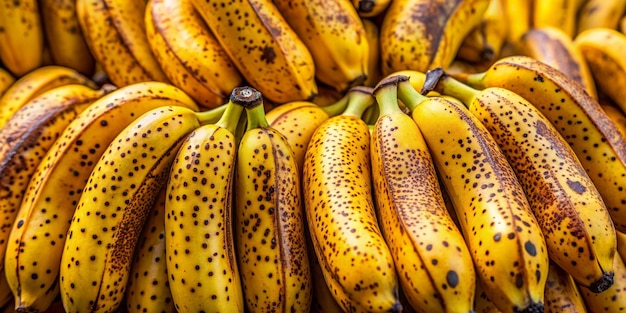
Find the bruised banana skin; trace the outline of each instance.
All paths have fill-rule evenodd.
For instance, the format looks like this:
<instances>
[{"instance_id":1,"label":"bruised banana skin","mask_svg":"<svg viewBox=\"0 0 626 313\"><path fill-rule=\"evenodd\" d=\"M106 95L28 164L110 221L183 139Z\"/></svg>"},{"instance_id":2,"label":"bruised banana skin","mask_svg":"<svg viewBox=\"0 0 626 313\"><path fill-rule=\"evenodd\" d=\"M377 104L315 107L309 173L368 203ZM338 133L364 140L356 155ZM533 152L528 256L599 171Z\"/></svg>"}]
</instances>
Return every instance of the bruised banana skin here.
<instances>
[{"instance_id":1,"label":"bruised banana skin","mask_svg":"<svg viewBox=\"0 0 626 313\"><path fill-rule=\"evenodd\" d=\"M545 294L545 313L580 313L587 312L583 299L577 285L571 276L555 264L551 262L546 283Z\"/></svg>"},{"instance_id":2,"label":"bruised banana skin","mask_svg":"<svg viewBox=\"0 0 626 313\"><path fill-rule=\"evenodd\" d=\"M22 0L18 1L10 0L2 0L0 3L0 37L0 59L6 68L10 70L15 76L19 77L41 66L43 61L44 39L44 31L40 15L38 0Z\"/></svg>"},{"instance_id":3,"label":"bruised banana skin","mask_svg":"<svg viewBox=\"0 0 626 313\"><path fill-rule=\"evenodd\" d=\"M581 286L579 289L582 297L586 305L588 312L592 313L601 312L622 312L626 310L626 267L624 260L620 254L615 254L614 263L613 267L615 272L615 283L607 290L601 293L593 293Z\"/></svg>"},{"instance_id":4,"label":"bruised banana skin","mask_svg":"<svg viewBox=\"0 0 626 313\"><path fill-rule=\"evenodd\" d=\"M120 305L124 297L130 272L130 265L139 235L160 190L166 185L170 167L178 150L188 134L200 125L196 112L188 108L179 106L164 106L148 111L132 122L117 135L96 163L77 205L68 231L61 259L59 276L61 294L66 312L114 312Z\"/></svg>"}]
</instances>

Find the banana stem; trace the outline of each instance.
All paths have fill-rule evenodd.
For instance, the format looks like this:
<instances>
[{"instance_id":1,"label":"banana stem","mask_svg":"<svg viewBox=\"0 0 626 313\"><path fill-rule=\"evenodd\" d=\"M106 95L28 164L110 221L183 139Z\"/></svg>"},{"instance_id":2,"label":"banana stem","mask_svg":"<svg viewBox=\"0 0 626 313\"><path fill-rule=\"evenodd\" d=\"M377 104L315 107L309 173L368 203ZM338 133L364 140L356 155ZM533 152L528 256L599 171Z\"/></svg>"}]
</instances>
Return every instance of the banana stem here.
<instances>
[{"instance_id":1,"label":"banana stem","mask_svg":"<svg viewBox=\"0 0 626 313\"><path fill-rule=\"evenodd\" d=\"M487 72L481 72L483 73L462 74L454 75L453 77L466 84L476 89L482 90L483 89L484 89L488 87L484 84L484 77L486 76Z\"/></svg>"},{"instance_id":2,"label":"banana stem","mask_svg":"<svg viewBox=\"0 0 626 313\"><path fill-rule=\"evenodd\" d=\"M239 124L242 113L244 108L240 105L233 102L234 101L230 101L226 104L219 107L224 107L224 111L220 119L215 124L226 129L232 133L232 134L236 134L237 126Z\"/></svg>"},{"instance_id":3,"label":"banana stem","mask_svg":"<svg viewBox=\"0 0 626 313\"><path fill-rule=\"evenodd\" d=\"M428 97L421 94L413 87L409 80L398 81L398 90L397 88L398 97L411 112L415 111L414 110L419 104L428 99Z\"/></svg>"},{"instance_id":4,"label":"banana stem","mask_svg":"<svg viewBox=\"0 0 626 313\"><path fill-rule=\"evenodd\" d=\"M202 125L210 124L218 122L227 110L229 103L228 103L220 105L218 107L205 111L195 113L199 120L201 125Z\"/></svg>"},{"instance_id":5,"label":"banana stem","mask_svg":"<svg viewBox=\"0 0 626 313\"><path fill-rule=\"evenodd\" d=\"M421 93L423 94L433 90L445 95L451 96L460 100L464 103L468 108L480 92L480 91L465 84L444 72L440 67L427 72L424 86Z\"/></svg>"},{"instance_id":6,"label":"banana stem","mask_svg":"<svg viewBox=\"0 0 626 313\"><path fill-rule=\"evenodd\" d=\"M332 117L341 114L345 109L349 101L349 93L345 95L340 99L334 103L326 106L321 107L322 110L327 113L329 117Z\"/></svg>"},{"instance_id":7,"label":"banana stem","mask_svg":"<svg viewBox=\"0 0 626 313\"><path fill-rule=\"evenodd\" d=\"M379 112L379 116L386 115L398 112L402 112L398 104L397 90L399 81L402 80L409 81L409 78L407 76L395 75L383 79L376 87L373 92L374 97L375 97L378 104Z\"/></svg>"},{"instance_id":8,"label":"banana stem","mask_svg":"<svg viewBox=\"0 0 626 313\"><path fill-rule=\"evenodd\" d=\"M375 99L372 93L373 88L362 86L358 86L350 89L348 93L348 103L345 109L341 115L350 116L361 118L363 115L364 111L375 103Z\"/></svg>"},{"instance_id":9,"label":"banana stem","mask_svg":"<svg viewBox=\"0 0 626 313\"><path fill-rule=\"evenodd\" d=\"M269 127L269 124L266 119L264 107L261 105L257 105L252 107L246 107L247 124L246 131L248 131L257 128L262 128Z\"/></svg>"}]
</instances>

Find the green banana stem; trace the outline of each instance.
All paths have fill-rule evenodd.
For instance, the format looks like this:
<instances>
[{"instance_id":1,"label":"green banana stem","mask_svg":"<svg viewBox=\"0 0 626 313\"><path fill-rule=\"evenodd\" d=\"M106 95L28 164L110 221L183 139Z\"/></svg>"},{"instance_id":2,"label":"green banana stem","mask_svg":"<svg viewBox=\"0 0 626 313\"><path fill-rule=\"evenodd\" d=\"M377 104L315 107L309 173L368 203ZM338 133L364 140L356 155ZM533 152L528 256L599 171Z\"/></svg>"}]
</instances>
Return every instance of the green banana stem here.
<instances>
[{"instance_id":1,"label":"green banana stem","mask_svg":"<svg viewBox=\"0 0 626 313\"><path fill-rule=\"evenodd\" d=\"M398 99L397 94L398 84L400 80L404 80L409 81L409 78L406 76L394 75L396 76L391 76L384 79L376 86L373 93L376 100L378 104L379 112L379 116L386 115L394 113L402 112L398 104Z\"/></svg>"},{"instance_id":2,"label":"green banana stem","mask_svg":"<svg viewBox=\"0 0 626 313\"><path fill-rule=\"evenodd\" d=\"M419 104L428 99L428 97L421 94L413 87L409 80L402 80L398 82L397 96L412 113Z\"/></svg>"},{"instance_id":3,"label":"green banana stem","mask_svg":"<svg viewBox=\"0 0 626 313\"><path fill-rule=\"evenodd\" d=\"M239 124L242 113L244 108L240 105L233 102L234 101L230 101L225 105L225 111L219 120L215 124L226 129L232 133L232 134L236 134L237 126Z\"/></svg>"},{"instance_id":4,"label":"green banana stem","mask_svg":"<svg viewBox=\"0 0 626 313\"><path fill-rule=\"evenodd\" d=\"M348 104L349 97L349 93L345 95L340 99L334 103L326 106L322 106L321 109L330 117L336 116L342 113L345 109Z\"/></svg>"},{"instance_id":5,"label":"green banana stem","mask_svg":"<svg viewBox=\"0 0 626 313\"><path fill-rule=\"evenodd\" d=\"M484 79L487 73L488 72L484 72L480 73L464 74L458 75L454 75L455 78L464 83L474 88L481 90L487 88L487 87L484 82Z\"/></svg>"},{"instance_id":6,"label":"green banana stem","mask_svg":"<svg viewBox=\"0 0 626 313\"><path fill-rule=\"evenodd\" d=\"M348 103L345 109L340 115L351 116L362 118L364 111L375 103L375 99L372 93L373 88L362 86L352 87L348 92Z\"/></svg>"},{"instance_id":7,"label":"green banana stem","mask_svg":"<svg viewBox=\"0 0 626 313\"><path fill-rule=\"evenodd\" d=\"M362 119L369 125L374 125L378 119L380 115L379 107L376 105L372 105L365 110L362 116Z\"/></svg>"},{"instance_id":8,"label":"green banana stem","mask_svg":"<svg viewBox=\"0 0 626 313\"><path fill-rule=\"evenodd\" d=\"M460 100L464 103L466 107L469 107L474 100L479 95L480 91L465 84L444 72L441 68L437 68L428 72L426 75L426 80L422 93L434 90L444 95L451 96Z\"/></svg>"},{"instance_id":9,"label":"green banana stem","mask_svg":"<svg viewBox=\"0 0 626 313\"><path fill-rule=\"evenodd\" d=\"M206 111L198 112L196 114L197 117L200 122L201 125L212 124L217 122L223 115L227 109L229 103L226 103L221 105L217 107Z\"/></svg>"},{"instance_id":10,"label":"green banana stem","mask_svg":"<svg viewBox=\"0 0 626 313\"><path fill-rule=\"evenodd\" d=\"M247 120L247 124L246 131L248 131L257 128L262 128L269 127L269 124L266 119L264 107L261 105L257 105L245 108L246 112Z\"/></svg>"}]
</instances>

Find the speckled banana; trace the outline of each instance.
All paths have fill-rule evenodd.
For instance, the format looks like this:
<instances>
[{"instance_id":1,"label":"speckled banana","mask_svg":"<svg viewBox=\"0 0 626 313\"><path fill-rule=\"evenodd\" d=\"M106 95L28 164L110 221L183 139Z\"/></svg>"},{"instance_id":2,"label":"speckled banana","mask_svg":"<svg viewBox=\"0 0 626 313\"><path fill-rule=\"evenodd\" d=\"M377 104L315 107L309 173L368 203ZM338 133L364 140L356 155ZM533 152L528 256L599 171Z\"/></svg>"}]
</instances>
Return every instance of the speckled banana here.
<instances>
[{"instance_id":1,"label":"speckled banana","mask_svg":"<svg viewBox=\"0 0 626 313\"><path fill-rule=\"evenodd\" d=\"M308 100L317 94L317 86L315 80L315 65L311 54L306 46L290 26L273 3L269 0L244 0L235 5L226 0L191 0L205 21L242 75L251 85L262 93L264 97L275 103L279 104L297 100Z\"/></svg>"},{"instance_id":2,"label":"speckled banana","mask_svg":"<svg viewBox=\"0 0 626 313\"><path fill-rule=\"evenodd\" d=\"M616 126L622 136L626 141L626 116L616 105L612 104L600 103L603 110Z\"/></svg>"},{"instance_id":3,"label":"speckled banana","mask_svg":"<svg viewBox=\"0 0 626 313\"><path fill-rule=\"evenodd\" d=\"M583 313L587 312L583 299L575 282L571 276L557 265L551 262L546 283L545 294L545 313Z\"/></svg>"},{"instance_id":4,"label":"speckled banana","mask_svg":"<svg viewBox=\"0 0 626 313\"><path fill-rule=\"evenodd\" d=\"M613 261L616 245L615 230L610 216L600 194L580 163L575 153L549 120L531 103L512 91L499 87L487 88L481 91L472 88L448 76L439 69L431 71L427 74L426 91L432 84L439 93L450 95L460 99L486 128L491 134L516 173L545 238L550 258L574 278L578 283L596 293L601 293L613 284Z\"/></svg>"},{"instance_id":5,"label":"speckled banana","mask_svg":"<svg viewBox=\"0 0 626 313\"><path fill-rule=\"evenodd\" d=\"M614 262L615 282L609 289L601 293L593 293L585 288L579 288L581 295L584 300L587 309L590 313L613 312L621 312L626 311L626 266L624 260L620 254L615 254Z\"/></svg>"},{"instance_id":6,"label":"speckled banana","mask_svg":"<svg viewBox=\"0 0 626 313\"><path fill-rule=\"evenodd\" d=\"M76 0L39 0L42 22L45 30L46 42L54 64L71 68L89 77L95 72L95 61L88 47L81 29L79 23L76 11Z\"/></svg>"},{"instance_id":7,"label":"speckled banana","mask_svg":"<svg viewBox=\"0 0 626 313\"><path fill-rule=\"evenodd\" d=\"M383 74L387 75L395 71L410 69L424 72L437 66L448 67L453 60L464 38L473 28L479 24L489 4L489 0L446 1L442 0L433 1L427 0L394 0L385 14L380 31L381 59L383 67Z\"/></svg>"},{"instance_id":8,"label":"speckled banana","mask_svg":"<svg viewBox=\"0 0 626 313\"><path fill-rule=\"evenodd\" d=\"M242 76L202 19L190 0L152 0L147 2L145 18L147 38L153 52L164 72L171 82L183 90L196 100L198 104L204 107L213 108L225 103L233 88L242 83Z\"/></svg>"},{"instance_id":9,"label":"speckled banana","mask_svg":"<svg viewBox=\"0 0 626 313\"><path fill-rule=\"evenodd\" d=\"M39 5L37 0L22 0L18 1L10 0L2 0L0 3L0 36L0 58L5 66L15 75L19 77L41 66L44 41L44 32L40 18Z\"/></svg>"},{"instance_id":10,"label":"speckled banana","mask_svg":"<svg viewBox=\"0 0 626 313\"><path fill-rule=\"evenodd\" d=\"M303 196L305 203L307 221L315 253L320 263L324 278L335 299L346 312L399 312L403 309L398 298L399 285L391 253L379 228L371 192L372 188L370 162L370 129L361 118L364 110L375 102L372 94L362 94L350 100L345 111L340 115L330 118L317 128L312 137L305 156L303 175Z\"/></svg>"},{"instance_id":11,"label":"speckled banana","mask_svg":"<svg viewBox=\"0 0 626 313\"><path fill-rule=\"evenodd\" d=\"M380 54L380 29L376 23L369 19L361 19L365 30L365 38L367 39L369 48L367 66L367 76L363 84L364 86L373 87L383 78Z\"/></svg>"},{"instance_id":12,"label":"speckled banana","mask_svg":"<svg viewBox=\"0 0 626 313\"><path fill-rule=\"evenodd\" d=\"M235 131L244 107L232 101L234 97L240 98L239 88L235 88L231 94L231 98L221 119L214 124L203 125L193 131L187 138L178 152L171 169L167 189L165 229L166 239L166 259L169 276L169 284L177 312L244 312L244 300L235 251L233 228L234 175L238 140Z\"/></svg>"},{"instance_id":13,"label":"speckled banana","mask_svg":"<svg viewBox=\"0 0 626 313\"><path fill-rule=\"evenodd\" d=\"M0 68L0 98L1 98L5 91L14 83L15 79L15 77L7 70L3 68Z\"/></svg>"},{"instance_id":14,"label":"speckled banana","mask_svg":"<svg viewBox=\"0 0 626 313\"><path fill-rule=\"evenodd\" d=\"M457 53L457 58L470 62L491 62L500 57L503 45L507 37L507 32L509 25L509 21L505 19L504 10L502 0L490 0L487 8L479 24L472 29L466 36L460 46Z\"/></svg>"},{"instance_id":15,"label":"speckled banana","mask_svg":"<svg viewBox=\"0 0 626 313\"><path fill-rule=\"evenodd\" d=\"M476 287L474 309L475 313L501 313L501 311L493 304L484 291L479 281L477 281Z\"/></svg>"},{"instance_id":16,"label":"speckled banana","mask_svg":"<svg viewBox=\"0 0 626 313\"><path fill-rule=\"evenodd\" d=\"M382 14L389 6L392 0L350 0L355 8L357 9L359 16L366 18L370 18L378 16Z\"/></svg>"},{"instance_id":17,"label":"speckled banana","mask_svg":"<svg viewBox=\"0 0 626 313\"><path fill-rule=\"evenodd\" d=\"M476 117L459 102L435 97L429 98L420 95L411 85L409 81L403 81L398 84L398 98L412 110L412 115L424 137L441 178L450 197L459 220L463 234L475 264L477 276L486 294L501 311L506 313L521 312L541 312L543 308L544 287L547 276L549 259L546 244L537 221L533 214L523 189L514 172L494 139Z\"/></svg>"},{"instance_id":18,"label":"speckled banana","mask_svg":"<svg viewBox=\"0 0 626 313\"><path fill-rule=\"evenodd\" d=\"M369 43L367 39L365 29L357 11L349 0L274 0L273 2L277 7L282 15L310 51L315 65L315 77L321 82L342 92L354 86L361 85L368 75L368 65Z\"/></svg>"},{"instance_id":19,"label":"speckled banana","mask_svg":"<svg viewBox=\"0 0 626 313\"><path fill-rule=\"evenodd\" d=\"M166 265L166 257L165 252L166 248L165 217L166 189L162 188L159 193L150 212L137 243L136 251L132 263L131 273L129 277L128 284L126 291L126 308L129 313L151 312L172 313L176 313L176 309L172 300L171 292L168 283L168 273Z\"/></svg>"},{"instance_id":20,"label":"speckled banana","mask_svg":"<svg viewBox=\"0 0 626 313\"><path fill-rule=\"evenodd\" d=\"M462 79L479 89L490 87L501 87L511 90L535 105L551 122L572 148L602 197L610 213L616 229L626 230L626 195L623 191L626 186L626 145L615 125L606 115L596 100L587 94L579 85L559 71L529 57L521 56L513 56L499 60L486 72L469 75Z\"/></svg>"},{"instance_id":21,"label":"speckled banana","mask_svg":"<svg viewBox=\"0 0 626 313\"><path fill-rule=\"evenodd\" d=\"M551 26L539 28L533 28L522 36L521 43L526 55L553 67L562 72L573 80L580 84L594 99L598 99L595 82L586 60L578 46L574 44L573 39L562 30Z\"/></svg>"},{"instance_id":22,"label":"speckled banana","mask_svg":"<svg viewBox=\"0 0 626 313\"><path fill-rule=\"evenodd\" d=\"M576 34L579 21L578 17L578 13L582 6L582 5L589 0L531 0L532 4L532 14L531 21L533 28L553 27L559 29L571 40Z\"/></svg>"},{"instance_id":23,"label":"speckled banana","mask_svg":"<svg viewBox=\"0 0 626 313\"><path fill-rule=\"evenodd\" d=\"M96 61L101 65L111 82L117 86L121 87L135 83L149 81L168 81L152 52L147 38L144 19L145 11L145 0L76 0L76 10L79 23L89 48Z\"/></svg>"},{"instance_id":24,"label":"speckled banana","mask_svg":"<svg viewBox=\"0 0 626 313\"><path fill-rule=\"evenodd\" d=\"M44 92L59 86L70 84L82 84L95 89L97 86L90 79L74 70L69 68L58 66L44 66L34 70L16 80L5 92L0 99L0 128L2 128L15 112L30 100Z\"/></svg>"},{"instance_id":25,"label":"speckled banana","mask_svg":"<svg viewBox=\"0 0 626 313\"><path fill-rule=\"evenodd\" d=\"M59 276L61 296L67 313L86 312L116 312L124 297L130 272L130 265L140 233L160 189L166 185L170 167L178 151L188 134L205 122L202 115L189 108L181 106L162 106L146 112L133 121L116 136L96 163L78 202L68 230L61 259Z\"/></svg>"},{"instance_id":26,"label":"speckled banana","mask_svg":"<svg viewBox=\"0 0 626 313\"><path fill-rule=\"evenodd\" d=\"M51 147L37 166L27 187L8 240L7 255L13 258L13 271L21 291L20 302L24 306L28 306L33 300L40 289L47 289L56 281L66 234L76 206L92 171L101 155L119 132L143 113L154 108L167 105L177 105L197 110L195 103L179 89L168 84L156 82L135 84L115 90L100 98L75 117Z\"/></svg>"},{"instance_id":27,"label":"speckled banana","mask_svg":"<svg viewBox=\"0 0 626 313\"><path fill-rule=\"evenodd\" d=\"M402 289L410 305L419 312L472 312L474 297L476 277L472 258L459 228L455 225L446 208L431 155L418 127L411 117L400 109L397 99L397 87L399 76L392 76L379 83L374 92L380 111L371 136L371 151L372 173L378 219L385 239L391 250ZM405 76L401 79L409 79Z\"/></svg>"},{"instance_id":28,"label":"speckled banana","mask_svg":"<svg viewBox=\"0 0 626 313\"><path fill-rule=\"evenodd\" d=\"M603 27L614 29L618 29L619 21L624 14L626 9L626 0L587 0L585 4L580 9L577 20L578 24L577 31L578 34L588 29Z\"/></svg>"},{"instance_id":29,"label":"speckled banana","mask_svg":"<svg viewBox=\"0 0 626 313\"><path fill-rule=\"evenodd\" d=\"M0 271L0 308L4 308L4 306L10 306L13 311L11 312L15 312L14 311L13 295L9 287L8 283L4 274L3 271Z\"/></svg>"}]
</instances>

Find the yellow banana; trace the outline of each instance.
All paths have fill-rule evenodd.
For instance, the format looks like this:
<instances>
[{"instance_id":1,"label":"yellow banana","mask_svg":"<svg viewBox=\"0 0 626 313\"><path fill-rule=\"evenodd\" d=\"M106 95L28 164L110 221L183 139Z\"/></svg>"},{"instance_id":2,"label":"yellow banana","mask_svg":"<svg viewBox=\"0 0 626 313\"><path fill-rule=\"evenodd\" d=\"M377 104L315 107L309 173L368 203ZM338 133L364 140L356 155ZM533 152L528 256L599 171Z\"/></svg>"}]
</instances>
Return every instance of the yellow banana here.
<instances>
[{"instance_id":1,"label":"yellow banana","mask_svg":"<svg viewBox=\"0 0 626 313\"><path fill-rule=\"evenodd\" d=\"M462 101L491 134L516 173L546 241L549 257L575 279L578 283L596 293L601 293L613 284L613 260L616 246L615 231L610 215L598 191L566 140L562 137L550 121L536 106L512 91L499 87L491 87L478 91L448 76L441 69L430 71L427 76L428 88L432 87L440 93L454 96Z\"/></svg>"},{"instance_id":2,"label":"yellow banana","mask_svg":"<svg viewBox=\"0 0 626 313\"><path fill-rule=\"evenodd\" d=\"M2 68L0 68L0 98L1 98L5 91L14 83L15 79L11 73L6 70Z\"/></svg>"},{"instance_id":3,"label":"yellow banana","mask_svg":"<svg viewBox=\"0 0 626 313\"><path fill-rule=\"evenodd\" d=\"M618 231L616 232L617 238L617 251L622 258L623 260L626 255L626 233L625 233Z\"/></svg>"},{"instance_id":4,"label":"yellow banana","mask_svg":"<svg viewBox=\"0 0 626 313\"><path fill-rule=\"evenodd\" d=\"M490 0L487 8L479 24L476 26L467 34L458 50L456 57L462 60L473 62L491 62L500 57L503 46L506 40L509 21L505 19L504 10L502 0Z\"/></svg>"},{"instance_id":5,"label":"yellow banana","mask_svg":"<svg viewBox=\"0 0 626 313\"><path fill-rule=\"evenodd\" d=\"M609 28L617 30L618 28L620 18L624 15L626 8L626 0L587 0L580 9L577 21L578 22L577 33L579 34L588 29L603 27Z\"/></svg>"},{"instance_id":6,"label":"yellow banana","mask_svg":"<svg viewBox=\"0 0 626 313\"><path fill-rule=\"evenodd\" d=\"M594 184L600 193L611 216L616 230L626 230L626 195L623 191L626 186L626 143L622 138L617 128L603 111L598 102L586 93L579 85L559 71L529 57L521 56L512 56L500 60L484 73L468 75L462 79L478 89L489 87L501 87L511 90L535 105L551 122L572 148Z\"/></svg>"},{"instance_id":7,"label":"yellow banana","mask_svg":"<svg viewBox=\"0 0 626 313\"><path fill-rule=\"evenodd\" d=\"M165 223L166 245L165 251L169 278L169 284L177 312L244 312L244 299L234 245L233 212L234 176L237 151L237 138L235 133L243 108L232 100L239 97L239 88L235 88L224 113L216 123L200 126L189 135L176 155L167 186L166 218Z\"/></svg>"},{"instance_id":8,"label":"yellow banana","mask_svg":"<svg viewBox=\"0 0 626 313\"><path fill-rule=\"evenodd\" d=\"M609 289L601 293L593 293L585 288L580 288L580 292L585 303L589 313L612 312L622 312L626 311L626 266L623 259L620 254L615 254L614 260L615 282Z\"/></svg>"},{"instance_id":9,"label":"yellow banana","mask_svg":"<svg viewBox=\"0 0 626 313\"><path fill-rule=\"evenodd\" d=\"M571 40L576 34L579 20L578 17L578 13L584 3L589 0L531 0L533 8L532 13L532 24L533 28L537 28L552 27L560 30Z\"/></svg>"},{"instance_id":10,"label":"yellow banana","mask_svg":"<svg viewBox=\"0 0 626 313\"><path fill-rule=\"evenodd\" d=\"M575 282L571 276L557 265L551 262L550 264L545 291L545 313L583 313L587 312L583 299Z\"/></svg>"},{"instance_id":11,"label":"yellow banana","mask_svg":"<svg viewBox=\"0 0 626 313\"><path fill-rule=\"evenodd\" d=\"M317 85L318 91L316 95L312 99L308 100L320 106L326 106L336 102L344 96L344 93L339 92L334 88L321 83ZM279 105L275 104L268 108L269 102L264 100L264 105L268 111ZM307 101L305 100L295 100L298 101ZM295 102L294 100L290 102Z\"/></svg>"},{"instance_id":12,"label":"yellow banana","mask_svg":"<svg viewBox=\"0 0 626 313\"><path fill-rule=\"evenodd\" d=\"M166 200L166 189L162 187L150 211L147 219L137 243L137 249L133 258L131 273L126 291L126 308L128 312L149 312L176 313L176 309L173 302L168 281L168 272L166 266L166 247L165 218L166 210L165 206Z\"/></svg>"},{"instance_id":13,"label":"yellow banana","mask_svg":"<svg viewBox=\"0 0 626 313\"><path fill-rule=\"evenodd\" d=\"M427 0L394 0L385 14L380 30L381 60L383 67L383 74L387 75L395 71L410 69L424 72L437 66L447 67L452 63L465 36L475 27L480 24L481 19L489 4L489 0L448 1L444 0L431 1Z\"/></svg>"},{"instance_id":14,"label":"yellow banana","mask_svg":"<svg viewBox=\"0 0 626 313\"><path fill-rule=\"evenodd\" d=\"M605 104L601 103L601 107L606 114L612 121L615 125L623 138L626 140L626 116L616 105L612 104Z\"/></svg>"},{"instance_id":15,"label":"yellow banana","mask_svg":"<svg viewBox=\"0 0 626 313\"><path fill-rule=\"evenodd\" d=\"M54 64L71 68L88 77L94 74L95 66L95 61L88 47L81 29L79 23L76 11L76 0L41 0L39 3L41 7L41 16L43 25L45 29L46 43L49 49Z\"/></svg>"},{"instance_id":16,"label":"yellow banana","mask_svg":"<svg viewBox=\"0 0 626 313\"><path fill-rule=\"evenodd\" d=\"M119 87L126 86L135 83L149 81L159 81L164 82L168 81L152 52L147 38L144 19L145 13L145 0L76 0L76 11L79 23L89 48L96 61L100 64L112 83Z\"/></svg>"},{"instance_id":17,"label":"yellow banana","mask_svg":"<svg viewBox=\"0 0 626 313\"><path fill-rule=\"evenodd\" d=\"M575 45L571 37L558 28L550 26L541 28L534 28L525 33L521 40L522 45L526 55L555 68L581 85L594 99L598 99L594 78L584 57L579 47Z\"/></svg>"},{"instance_id":18,"label":"yellow banana","mask_svg":"<svg viewBox=\"0 0 626 313\"><path fill-rule=\"evenodd\" d=\"M429 98L422 96L411 86L409 81L401 81L398 85L398 98L412 110L412 115L424 137L439 173L449 194L458 217L465 240L472 255L478 278L485 293L501 312L541 312L543 308L544 289L547 276L549 259L546 244L537 220L533 215L528 201L514 171L494 139L485 127L468 109L458 102L435 97Z\"/></svg>"},{"instance_id":19,"label":"yellow banana","mask_svg":"<svg viewBox=\"0 0 626 313\"><path fill-rule=\"evenodd\" d=\"M529 30L532 28L533 12L533 4L534 0L501 0L503 8L503 16L508 23L507 38L507 44L514 50L519 49L520 41L521 37Z\"/></svg>"},{"instance_id":20,"label":"yellow banana","mask_svg":"<svg viewBox=\"0 0 626 313\"><path fill-rule=\"evenodd\" d=\"M15 76L20 77L29 72L41 66L43 57L44 43L44 32L40 17L38 0L22 0L18 1L10 0L1 0L0 5L0 57L5 67L11 71Z\"/></svg>"},{"instance_id":21,"label":"yellow banana","mask_svg":"<svg viewBox=\"0 0 626 313\"><path fill-rule=\"evenodd\" d=\"M474 307L474 311L477 313L501 313L501 311L493 304L484 291L479 281L477 281L476 288L476 293Z\"/></svg>"},{"instance_id":22,"label":"yellow banana","mask_svg":"<svg viewBox=\"0 0 626 313\"><path fill-rule=\"evenodd\" d=\"M383 78L382 73L382 69L380 53L380 30L377 24L371 20L366 18L362 20L365 31L365 36L368 42L368 51L367 71L367 76L363 84L365 86L373 87Z\"/></svg>"},{"instance_id":23,"label":"yellow banana","mask_svg":"<svg viewBox=\"0 0 626 313\"><path fill-rule=\"evenodd\" d=\"M225 103L232 89L242 83L242 76L202 19L190 0L152 0L147 2L145 18L148 42L157 60L170 81L175 85L183 90L196 100L199 105L209 108L213 108Z\"/></svg>"},{"instance_id":24,"label":"yellow banana","mask_svg":"<svg viewBox=\"0 0 626 313\"><path fill-rule=\"evenodd\" d=\"M309 50L315 65L315 77L321 82L342 92L354 86L361 85L365 80L368 74L368 64L369 44L363 23L352 3L348 0L273 0L282 15Z\"/></svg>"},{"instance_id":25,"label":"yellow banana","mask_svg":"<svg viewBox=\"0 0 626 313\"><path fill-rule=\"evenodd\" d=\"M360 117L365 109L375 103L372 94L363 94L349 101L346 109L342 114L328 119L318 127L312 137L305 156L303 172L303 195L305 202L307 221L315 253L319 261L325 281L334 298L346 312L399 312L403 309L398 298L398 281L391 253L385 242L378 224L371 195L370 144L370 132L368 126Z\"/></svg>"},{"instance_id":26,"label":"yellow banana","mask_svg":"<svg viewBox=\"0 0 626 313\"><path fill-rule=\"evenodd\" d=\"M389 6L392 0L350 0L355 8L356 8L359 15L364 18L369 18L378 16L385 12Z\"/></svg>"},{"instance_id":27,"label":"yellow banana","mask_svg":"<svg viewBox=\"0 0 626 313\"><path fill-rule=\"evenodd\" d=\"M374 126L370 145L371 149L372 175L379 222L385 239L391 250L401 286L411 306L420 312L471 312L473 307L476 277L472 258L460 230L456 226L447 211L440 188L432 157L416 123L399 108L397 100L397 92L398 76L393 76L380 82L374 92L380 110L380 114Z\"/></svg>"},{"instance_id":28,"label":"yellow banana","mask_svg":"<svg viewBox=\"0 0 626 313\"><path fill-rule=\"evenodd\" d=\"M57 66L47 66L38 68L16 80L5 92L0 99L0 128L2 128L15 112L30 100L44 92L59 86L70 84L81 84L95 89L97 86L88 78L74 70L65 67Z\"/></svg>"},{"instance_id":29,"label":"yellow banana","mask_svg":"<svg viewBox=\"0 0 626 313\"><path fill-rule=\"evenodd\" d=\"M323 272L317 256L316 257L312 243L310 240L310 236L307 232L307 236L309 239L308 246L309 259L309 263L311 267L312 285L312 300L310 313L344 313L344 311L334 298L324 279Z\"/></svg>"},{"instance_id":30,"label":"yellow banana","mask_svg":"<svg viewBox=\"0 0 626 313\"><path fill-rule=\"evenodd\" d=\"M244 0L233 7L229 2L222 0L191 0L222 46L229 55L247 82L262 93L264 97L278 104L299 100L308 100L317 94L317 86L315 80L315 65L311 54L306 46L289 25L273 3L268 0Z\"/></svg>"},{"instance_id":31,"label":"yellow banana","mask_svg":"<svg viewBox=\"0 0 626 313\"><path fill-rule=\"evenodd\" d=\"M11 265L6 258L6 272L11 271L14 276L12 290L20 290L17 303L21 306L27 307L56 281L67 231L76 206L92 171L96 166L96 162L107 149L109 144L121 130L143 113L154 108L167 105L176 105L197 110L195 103L180 90L168 84L157 82L150 82L131 85L116 90L98 99L72 120L51 147L37 166L27 186L8 240L7 255L11 257Z\"/></svg>"}]
</instances>

